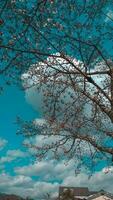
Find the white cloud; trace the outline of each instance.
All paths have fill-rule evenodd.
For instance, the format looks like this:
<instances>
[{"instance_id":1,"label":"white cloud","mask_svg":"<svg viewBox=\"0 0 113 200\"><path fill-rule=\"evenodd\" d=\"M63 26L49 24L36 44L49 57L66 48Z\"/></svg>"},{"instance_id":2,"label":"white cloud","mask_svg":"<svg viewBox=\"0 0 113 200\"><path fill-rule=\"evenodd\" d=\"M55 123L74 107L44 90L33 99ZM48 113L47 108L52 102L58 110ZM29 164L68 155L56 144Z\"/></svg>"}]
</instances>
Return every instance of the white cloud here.
<instances>
[{"instance_id":1,"label":"white cloud","mask_svg":"<svg viewBox=\"0 0 113 200\"><path fill-rule=\"evenodd\" d=\"M44 196L47 193L51 193L53 197L58 195L58 191L59 185L69 186L80 187L78 186L87 187L91 190L95 190L97 191L103 189L107 191L112 193L113 189L113 186L112 182L113 178L113 174L112 172L105 174L103 170L99 172L95 172L89 180L89 177L84 170L83 172L75 176L74 171L75 162L72 160L67 164L69 165L65 165L63 161L57 162L53 160L49 161L45 161L37 163L37 162L31 165L15 168L15 171L16 175L14 176L9 175L4 173L0 174L0 191L10 193L16 194L24 197L26 196L30 196L33 198L40 199L42 200ZM33 180L34 175L35 179Z\"/></svg>"},{"instance_id":2,"label":"white cloud","mask_svg":"<svg viewBox=\"0 0 113 200\"><path fill-rule=\"evenodd\" d=\"M25 192L25 196L28 194L25 191L27 186L27 190L30 187L32 187L33 182L31 178L29 177L28 177L21 175L16 176L12 176L6 173L2 173L1 175L0 173L0 191L5 192L10 194L13 193L11 194L16 194L22 196L24 196L24 192Z\"/></svg>"},{"instance_id":3,"label":"white cloud","mask_svg":"<svg viewBox=\"0 0 113 200\"><path fill-rule=\"evenodd\" d=\"M75 168L75 160L70 160L68 163L68 165L64 160L57 162L59 161L53 160L48 160L46 161L36 162L33 164L27 165L29 166L17 167L15 169L15 173L20 175L29 176L33 176L40 177L41 180L46 181L61 181L69 174L73 176L75 175L74 166Z\"/></svg>"},{"instance_id":4,"label":"white cloud","mask_svg":"<svg viewBox=\"0 0 113 200\"><path fill-rule=\"evenodd\" d=\"M27 89L25 93L25 97L28 104L29 103L36 111L41 112L42 112L43 102L43 96L42 92L37 92L39 91L35 88L37 87L34 87Z\"/></svg>"},{"instance_id":5,"label":"white cloud","mask_svg":"<svg viewBox=\"0 0 113 200\"><path fill-rule=\"evenodd\" d=\"M113 166L111 166L103 168L103 172L106 174L112 172L113 172Z\"/></svg>"},{"instance_id":6,"label":"white cloud","mask_svg":"<svg viewBox=\"0 0 113 200\"><path fill-rule=\"evenodd\" d=\"M54 166L52 161L46 162L47 161L43 161L41 162L37 163L39 162L37 162L33 164L31 164L27 166L15 168L15 172L19 174L21 174L29 176L41 176L46 173L47 173L48 170L49 174Z\"/></svg>"},{"instance_id":7,"label":"white cloud","mask_svg":"<svg viewBox=\"0 0 113 200\"><path fill-rule=\"evenodd\" d=\"M53 75L55 70L53 70L50 66L48 69L48 65L46 63L40 62L31 66L29 70L24 74L23 74L21 78L22 78L23 86L28 89L25 90L25 97L27 102L32 105L34 109L35 109L39 112L43 112L43 103L44 95L42 91L42 89L39 85L40 81L41 82L43 83L44 75L48 76L48 73L51 73L51 75L48 79L53 80L52 74ZM48 57L46 61L51 66L55 65L54 66L54 68L59 69L64 71L68 69L71 72L75 71L75 69L71 64L66 62L63 58L56 58ZM105 81L106 76L96 75L92 77L98 85L100 85L104 87L103 84ZM96 70L101 72L102 70L107 68L108 67L104 63L97 61L99 62L95 64L95 68ZM77 66L84 71L83 63L79 60L73 59L73 63ZM90 92L95 92L96 90L96 89L94 86L92 91L92 84L88 83L87 82L87 87ZM62 74L61 73L58 77L58 79L62 78ZM69 100L68 95L68 89L67 92L67 100ZM40 90L37 90L37 87L40 87ZM78 80L80 80L80 77L78 77ZM81 78L82 81L85 79ZM59 55L57 52L56 55ZM63 78L65 79L65 75ZM82 82L81 85L82 87ZM80 83L79 86L80 88ZM107 77L108 79L108 76Z\"/></svg>"},{"instance_id":8,"label":"white cloud","mask_svg":"<svg viewBox=\"0 0 113 200\"><path fill-rule=\"evenodd\" d=\"M42 199L45 194L49 192L53 194L54 196L58 190L58 183L53 183L53 184L48 182L40 181L35 181L29 177L27 176L22 175L12 176L8 175L10 174L3 173L1 174L0 175L0 191L1 191L5 193L20 195L20 196L25 197L30 196L34 198Z\"/></svg>"},{"instance_id":9,"label":"white cloud","mask_svg":"<svg viewBox=\"0 0 113 200\"><path fill-rule=\"evenodd\" d=\"M33 124L37 126L38 125L43 126L46 122L47 121L43 118L38 118L33 121L35 123Z\"/></svg>"},{"instance_id":10,"label":"white cloud","mask_svg":"<svg viewBox=\"0 0 113 200\"><path fill-rule=\"evenodd\" d=\"M113 173L112 169L109 173L105 173L104 170L102 170L93 174L89 180L89 176L84 169L82 172L76 176L75 175L75 162L74 160L70 160L67 166L64 162L64 161L57 162L53 160L50 161L47 161L37 162L32 165L25 166L20 168L15 168L15 172L20 175L21 174L24 176L36 176L41 178L42 182L55 182L59 183L60 180L61 185L70 186L74 186L78 187L80 186L85 187L85 186L89 187L90 190L98 190L96 191L103 189L109 192L112 192L113 190L112 179L113 181Z\"/></svg>"},{"instance_id":11,"label":"white cloud","mask_svg":"<svg viewBox=\"0 0 113 200\"><path fill-rule=\"evenodd\" d=\"M47 65L46 63L40 62L39 63L32 65L28 71L29 72L24 73L21 77L23 85L26 88L25 93L25 97L27 102L32 105L33 108L39 112L43 113L43 103L44 95L42 91L44 89L40 88L40 90L37 90L38 84L41 80L43 83L43 75L39 75L36 73L40 71L40 74L46 72L44 73L49 73L46 71L48 70L48 71L52 72L53 71L52 67L51 69L48 69ZM57 59L50 57L49 58L48 56L47 61L50 65L50 67L53 63L54 62L54 66L57 68L60 68L62 63L64 68L67 69L67 67L71 70L73 71L75 69L69 63L67 64L65 60L61 58L57 58ZM73 62L77 65L84 65L79 61L78 61L75 59L73 59ZM57 56L59 56L59 53L56 53ZM59 66L58 64L59 62ZM55 60L55 63L54 61ZM47 67L47 70L46 69Z\"/></svg>"},{"instance_id":12,"label":"white cloud","mask_svg":"<svg viewBox=\"0 0 113 200\"><path fill-rule=\"evenodd\" d=\"M1 150L5 147L8 142L8 141L2 138L0 138L0 150Z\"/></svg>"},{"instance_id":13,"label":"white cloud","mask_svg":"<svg viewBox=\"0 0 113 200\"><path fill-rule=\"evenodd\" d=\"M106 191L111 192L112 194L113 190L113 183L112 185L113 177L113 173L110 173L106 174L102 172L104 171L99 171L101 172L95 172L89 180L89 178L87 174L83 173L82 173L75 177L74 176L70 176L66 177L62 183L64 185L66 185L73 186L73 185L77 187L82 186L87 186L90 190L94 190L97 191L103 189Z\"/></svg>"},{"instance_id":14,"label":"white cloud","mask_svg":"<svg viewBox=\"0 0 113 200\"><path fill-rule=\"evenodd\" d=\"M1 164L5 163L10 162L17 159L26 157L27 155L28 157L28 153L22 151L18 149L16 150L8 150L5 156L2 156L0 159L0 164Z\"/></svg>"}]
</instances>

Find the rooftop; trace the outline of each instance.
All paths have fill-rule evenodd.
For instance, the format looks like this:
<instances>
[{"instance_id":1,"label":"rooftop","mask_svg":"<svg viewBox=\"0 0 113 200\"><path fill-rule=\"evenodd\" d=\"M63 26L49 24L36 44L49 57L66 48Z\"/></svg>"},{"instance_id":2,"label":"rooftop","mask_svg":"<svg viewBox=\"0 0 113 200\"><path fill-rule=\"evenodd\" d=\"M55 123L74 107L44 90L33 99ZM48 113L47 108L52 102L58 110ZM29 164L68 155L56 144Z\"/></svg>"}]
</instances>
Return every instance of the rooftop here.
<instances>
[{"instance_id":1,"label":"rooftop","mask_svg":"<svg viewBox=\"0 0 113 200\"><path fill-rule=\"evenodd\" d=\"M61 195L64 191L69 189L70 191L71 189L74 194L74 196L77 196L80 197L78 196L82 197L80 196L87 197L96 193L98 192L94 191L88 191L90 190L86 187L70 187L60 186L59 189L59 195Z\"/></svg>"}]
</instances>

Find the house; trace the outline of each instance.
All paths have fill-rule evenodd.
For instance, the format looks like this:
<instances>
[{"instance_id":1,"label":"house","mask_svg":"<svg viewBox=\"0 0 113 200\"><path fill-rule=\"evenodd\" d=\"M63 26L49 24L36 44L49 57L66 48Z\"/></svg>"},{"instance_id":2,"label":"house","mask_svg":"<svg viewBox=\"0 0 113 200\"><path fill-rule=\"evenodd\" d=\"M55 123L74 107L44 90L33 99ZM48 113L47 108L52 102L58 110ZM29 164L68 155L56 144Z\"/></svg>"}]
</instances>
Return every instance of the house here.
<instances>
[{"instance_id":1,"label":"house","mask_svg":"<svg viewBox=\"0 0 113 200\"><path fill-rule=\"evenodd\" d=\"M59 186L59 200L63 199L62 198L62 196L65 192L66 194L66 191L71 191L71 192L74 197L74 199L78 200L82 199L86 199L90 196L97 193L95 192L97 191L88 191L90 190L86 187L65 187L61 186L60 188Z\"/></svg>"},{"instance_id":2,"label":"house","mask_svg":"<svg viewBox=\"0 0 113 200\"><path fill-rule=\"evenodd\" d=\"M59 189L59 200L112 200L113 198L113 194L108 193L102 190L98 192L96 191L88 191L90 190L86 187L68 187L60 186ZM68 199L67 197L68 195Z\"/></svg>"},{"instance_id":3,"label":"house","mask_svg":"<svg viewBox=\"0 0 113 200\"><path fill-rule=\"evenodd\" d=\"M98 192L97 193L90 196L89 196L87 200L112 200L113 198L113 194L111 194L107 192L106 192L103 190L102 190Z\"/></svg>"}]
</instances>

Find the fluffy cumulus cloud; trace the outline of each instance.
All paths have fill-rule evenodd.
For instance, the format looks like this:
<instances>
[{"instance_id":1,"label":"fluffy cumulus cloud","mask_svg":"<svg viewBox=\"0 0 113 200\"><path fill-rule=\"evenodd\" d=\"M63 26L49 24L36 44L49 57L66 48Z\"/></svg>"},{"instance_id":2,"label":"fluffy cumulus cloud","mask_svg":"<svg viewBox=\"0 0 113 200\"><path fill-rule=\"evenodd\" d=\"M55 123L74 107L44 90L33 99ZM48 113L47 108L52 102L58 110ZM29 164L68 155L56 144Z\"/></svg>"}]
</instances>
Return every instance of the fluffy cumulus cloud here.
<instances>
[{"instance_id":1,"label":"fluffy cumulus cloud","mask_svg":"<svg viewBox=\"0 0 113 200\"><path fill-rule=\"evenodd\" d=\"M67 174L68 170L70 174L70 175L74 175L74 161L72 160L68 162L68 164L65 163L65 161L56 162L55 160L49 160L51 161L46 161L36 162L33 164L31 164L27 166L19 167L15 168L15 172L18 174L20 174L28 176L32 176L41 177L42 180L51 181L56 181L54 180L61 181L67 176Z\"/></svg>"},{"instance_id":2,"label":"fluffy cumulus cloud","mask_svg":"<svg viewBox=\"0 0 113 200\"><path fill-rule=\"evenodd\" d=\"M30 106L31 104L33 108L40 113L42 112L43 102L43 94L40 92L41 93L37 92L37 91L36 87L32 87L28 89L27 88L25 95L25 97L28 104L29 102Z\"/></svg>"},{"instance_id":3,"label":"fluffy cumulus cloud","mask_svg":"<svg viewBox=\"0 0 113 200\"><path fill-rule=\"evenodd\" d=\"M56 195L56 194L58 190L58 183L53 183L53 184L48 182L40 181L35 181L31 178L27 176L22 175L18 175L12 176L8 174L2 173L0 176L0 191L1 191L5 193L20 195L20 196L25 197L30 196L34 198L43 199L44 195L45 195L49 192L52 193L53 196Z\"/></svg>"},{"instance_id":4,"label":"fluffy cumulus cloud","mask_svg":"<svg viewBox=\"0 0 113 200\"><path fill-rule=\"evenodd\" d=\"M113 175L112 170L108 173L104 173L104 171L95 172L89 180L89 178L88 174L84 171L76 176L75 177L74 170L75 163L73 159L66 165L63 161L57 162L53 160L49 160L51 161L47 161L35 162L34 164L30 164L22 167L15 167L15 176L12 176L3 172L0 176L0 191L10 193L17 194L24 197L29 196L33 198L42 200L47 193L50 193L53 197L58 195L58 189L60 185L69 186L73 186L78 187L80 186L85 187L87 186L90 190L94 191L94 190L98 191L102 189L112 193L113 189L113 183L112 185ZM35 175L35 180L34 178Z\"/></svg>"},{"instance_id":5,"label":"fluffy cumulus cloud","mask_svg":"<svg viewBox=\"0 0 113 200\"><path fill-rule=\"evenodd\" d=\"M8 141L2 138L0 138L0 150L1 150L5 147L8 142Z\"/></svg>"},{"instance_id":6,"label":"fluffy cumulus cloud","mask_svg":"<svg viewBox=\"0 0 113 200\"><path fill-rule=\"evenodd\" d=\"M104 189L104 190L112 193L113 191L113 187L112 183L113 177L113 173L110 173L106 174L102 172L104 171L98 171L100 172L95 172L90 179L86 173L82 173L76 176L77 177L71 176L66 177L62 183L63 185L68 186L66 185L72 186L73 186L73 185L77 187L82 186L86 186L91 190L100 191L98 190Z\"/></svg>"},{"instance_id":7,"label":"fluffy cumulus cloud","mask_svg":"<svg viewBox=\"0 0 113 200\"><path fill-rule=\"evenodd\" d=\"M32 187L32 184L33 182L31 178L26 176L20 175L16 176L12 176L6 173L2 173L1 175L0 173L0 191L11 194L16 194L22 196L27 196L28 194L28 189Z\"/></svg>"},{"instance_id":8,"label":"fluffy cumulus cloud","mask_svg":"<svg viewBox=\"0 0 113 200\"><path fill-rule=\"evenodd\" d=\"M86 186L91 190L95 190L97 191L103 189L109 192L112 192L113 190L112 179L113 181L113 173L112 166L107 174L104 172L108 172L104 170L97 172L95 172L89 179L89 175L83 170L81 174L75 175L74 169L75 165L75 161L74 160L68 161L70 162L66 165L64 161L63 161L56 163L56 161L52 160L50 161L49 162L47 161L37 162L31 165L25 166L20 168L15 168L15 172L19 175L21 174L24 176L35 176L39 178L41 175L42 182L36 182L36 185L40 185L41 183L50 186L50 183L52 180L53 184L53 193L54 191L54 187L58 184L56 188L57 188L56 192L58 192L58 185L71 186L80 187L78 186L86 187ZM43 191L45 193L46 193L46 189L45 192ZM55 186L54 184L55 182Z\"/></svg>"},{"instance_id":9,"label":"fluffy cumulus cloud","mask_svg":"<svg viewBox=\"0 0 113 200\"><path fill-rule=\"evenodd\" d=\"M43 69L47 67L47 64L40 62L39 63L32 65L28 72L22 75L22 79L23 85L26 89L25 92L25 97L27 102L32 105L33 108L39 112L43 113L43 102L44 96L42 90L39 91L37 90L38 84L41 80L41 76L36 73L40 70L38 69ZM68 69L70 72L76 69L71 65L66 63L65 63L63 59L61 58L56 58L56 60L53 58L48 56L47 61L50 65L54 63L54 67L57 69L62 68L60 69L64 70L64 71ZM93 78L95 82L96 83L102 86L107 76L108 79L108 76L99 75L95 75ZM106 69L106 67L105 63L98 62L100 63L96 64L94 71L96 70L101 72L104 69ZM82 68L83 67L83 63L79 60L73 59L73 63L77 66L77 65ZM92 87L90 83L88 86L89 87L89 91L92 92ZM47 68L51 73L52 69L50 69ZM67 99L68 97L68 89L67 91ZM60 53L56 53L57 57L59 54ZM45 69L44 72L45 70L45 75L47 75L46 73L47 73ZM95 89L93 87L93 89L95 93ZM55 60L53 63L53 59ZM93 73L93 69L92 67L92 71ZM112 12L110 11L109 11L110 13ZM109 12L108 15L110 15ZM63 66L63 68L60 67ZM59 67L58 65L59 62Z\"/></svg>"},{"instance_id":10,"label":"fluffy cumulus cloud","mask_svg":"<svg viewBox=\"0 0 113 200\"><path fill-rule=\"evenodd\" d=\"M43 113L43 102L44 96L42 90L38 91L37 92L37 88L40 78L42 77L39 75L37 75L37 72L41 69L45 71L47 71L43 69L48 65L42 62L39 62L39 63L32 65L30 69L29 69L27 73L24 73L21 77L23 85L26 89L25 96L27 102L33 106L33 108L39 112ZM56 65L53 67L60 68L62 63L64 68L67 69L67 67L71 70L73 70L73 67L69 64L65 63L64 65L64 59L60 58L57 58L55 61L54 65ZM50 57L49 58L48 56L47 61L50 65L53 63L54 58ZM75 64L76 65L82 65L83 63L75 59L73 60ZM58 56L61 54L57 53L54 55ZM49 69L50 72L52 72L52 69ZM59 62L59 67L58 65Z\"/></svg>"},{"instance_id":11,"label":"fluffy cumulus cloud","mask_svg":"<svg viewBox=\"0 0 113 200\"><path fill-rule=\"evenodd\" d=\"M112 181L113 179L113 167L105 168L101 171L97 172L94 173L90 179L88 175L84 169L83 169L81 173L75 174L76 163L74 159L72 159L67 163L63 160L58 161L54 160L36 161L35 162L31 164L31 163L24 165L20 167L18 166L18 162L20 159L24 159L29 154L18 149L14 150L7 150L6 155L1 157L0 162L0 171L1 169L0 178L0 192L19 195L20 196L25 197L29 196L35 199L43 200L45 195L49 192L53 198L54 197L58 195L58 190L60 185L68 186L72 186L79 187L79 186L86 187L86 186L91 190L97 190L103 189L107 191L112 193L113 189ZM7 174L3 168L2 170L2 165L4 165L13 161L16 160L16 162L12 175L10 170ZM43 123L43 120L39 120L35 123ZM5 144L5 140L1 140L4 141Z\"/></svg>"},{"instance_id":12,"label":"fluffy cumulus cloud","mask_svg":"<svg viewBox=\"0 0 113 200\"><path fill-rule=\"evenodd\" d=\"M29 155L27 153L22 151L18 149L16 150L8 150L6 153L6 155L1 157L0 160L0 164L11 162L17 159L26 157L27 156Z\"/></svg>"}]
</instances>

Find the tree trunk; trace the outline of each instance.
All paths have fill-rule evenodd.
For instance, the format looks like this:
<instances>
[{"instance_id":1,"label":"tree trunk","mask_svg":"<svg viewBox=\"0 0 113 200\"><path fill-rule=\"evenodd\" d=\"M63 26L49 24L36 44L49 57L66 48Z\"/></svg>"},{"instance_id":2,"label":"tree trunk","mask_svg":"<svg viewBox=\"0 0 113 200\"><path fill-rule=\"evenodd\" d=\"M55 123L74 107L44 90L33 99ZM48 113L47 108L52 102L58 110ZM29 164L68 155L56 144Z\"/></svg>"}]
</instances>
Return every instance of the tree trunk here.
<instances>
[{"instance_id":1,"label":"tree trunk","mask_svg":"<svg viewBox=\"0 0 113 200\"><path fill-rule=\"evenodd\" d=\"M111 69L111 112L110 114L111 118L112 123L113 121L113 66Z\"/></svg>"}]
</instances>

